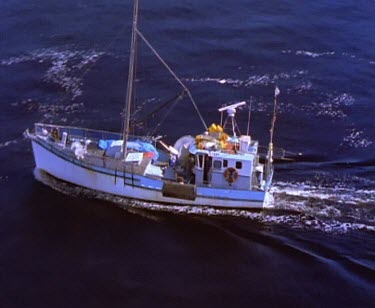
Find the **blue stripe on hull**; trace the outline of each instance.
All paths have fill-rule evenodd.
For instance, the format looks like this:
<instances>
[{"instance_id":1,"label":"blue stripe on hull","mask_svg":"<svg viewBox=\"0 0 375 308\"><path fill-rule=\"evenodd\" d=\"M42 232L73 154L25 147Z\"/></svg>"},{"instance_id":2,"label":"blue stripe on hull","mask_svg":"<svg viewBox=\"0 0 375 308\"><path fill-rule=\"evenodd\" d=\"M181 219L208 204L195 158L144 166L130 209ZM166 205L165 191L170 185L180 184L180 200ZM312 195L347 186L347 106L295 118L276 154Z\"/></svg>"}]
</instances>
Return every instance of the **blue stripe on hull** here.
<instances>
[{"instance_id":1,"label":"blue stripe on hull","mask_svg":"<svg viewBox=\"0 0 375 308\"><path fill-rule=\"evenodd\" d=\"M265 192L262 191L238 190L219 189L206 187L197 187L197 195L203 197L207 198L232 200L241 201L246 201L263 202L265 197Z\"/></svg>"}]
</instances>

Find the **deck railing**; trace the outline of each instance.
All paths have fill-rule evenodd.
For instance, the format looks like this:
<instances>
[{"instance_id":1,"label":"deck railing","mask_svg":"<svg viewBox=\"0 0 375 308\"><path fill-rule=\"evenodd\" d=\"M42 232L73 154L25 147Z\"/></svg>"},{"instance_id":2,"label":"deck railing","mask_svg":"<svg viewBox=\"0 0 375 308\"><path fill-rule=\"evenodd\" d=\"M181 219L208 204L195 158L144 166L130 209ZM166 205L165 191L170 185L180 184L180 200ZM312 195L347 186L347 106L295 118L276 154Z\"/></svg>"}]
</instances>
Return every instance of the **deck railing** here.
<instances>
[{"instance_id":1,"label":"deck railing","mask_svg":"<svg viewBox=\"0 0 375 308\"><path fill-rule=\"evenodd\" d=\"M121 140L124 136L120 133L112 132L100 130L96 130L87 128L82 128L69 126L51 125L53 124L35 123L35 133L39 136L43 136L46 132L50 134L55 130L58 136L62 136L62 133L66 132L70 138L79 139L89 139L93 141L97 141L101 139L106 139ZM146 140L152 143L153 139L151 136L146 138L145 136L139 136L131 135L128 140L133 140L137 139Z\"/></svg>"},{"instance_id":2,"label":"deck railing","mask_svg":"<svg viewBox=\"0 0 375 308\"><path fill-rule=\"evenodd\" d=\"M126 163L125 165L123 160L103 155L105 152L98 149L92 149L85 152L83 159L78 159L75 155L74 151L68 146L65 147L60 140L63 133L66 132L68 135L68 140L71 142L78 140L82 141L90 139L92 144L96 144L98 147L98 141L101 139L107 139L122 140L122 134L112 132L75 127L54 125L49 124L37 123L35 126L35 134L43 139L49 145L50 150L79 165L83 166L87 166L89 165L112 170L117 174L122 174L126 172L137 174L144 174L148 164L151 162L151 159L143 159L140 164L132 163ZM144 139L144 137L130 136L129 140ZM60 138L57 138L53 135L57 133ZM42 137L54 137L51 139Z\"/></svg>"}]
</instances>

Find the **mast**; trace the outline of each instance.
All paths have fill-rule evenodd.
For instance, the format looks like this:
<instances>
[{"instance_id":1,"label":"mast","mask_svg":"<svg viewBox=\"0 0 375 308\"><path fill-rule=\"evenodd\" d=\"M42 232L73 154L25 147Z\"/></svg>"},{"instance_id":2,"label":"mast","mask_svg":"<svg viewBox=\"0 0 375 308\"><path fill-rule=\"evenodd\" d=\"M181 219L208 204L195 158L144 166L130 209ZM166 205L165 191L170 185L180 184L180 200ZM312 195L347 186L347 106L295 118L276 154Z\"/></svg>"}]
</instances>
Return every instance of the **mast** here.
<instances>
[{"instance_id":1,"label":"mast","mask_svg":"<svg viewBox=\"0 0 375 308\"><path fill-rule=\"evenodd\" d=\"M271 167L273 162L273 138L274 128L276 120L277 104L277 97L280 93L280 91L278 87L276 86L275 90L274 101L273 115L271 123L270 136L270 140L268 152L267 157L267 175L268 177L271 171Z\"/></svg>"},{"instance_id":2,"label":"mast","mask_svg":"<svg viewBox=\"0 0 375 308\"><path fill-rule=\"evenodd\" d=\"M138 17L138 0L134 0L133 22L132 29L131 44L129 62L129 68L127 89L124 112L123 133L123 143L122 148L123 158L125 162L127 154L127 143L130 130L130 118L131 106L134 94L133 93L135 73L135 68L136 46L137 35L136 33L137 29Z\"/></svg>"},{"instance_id":3,"label":"mast","mask_svg":"<svg viewBox=\"0 0 375 308\"><path fill-rule=\"evenodd\" d=\"M250 99L249 106L248 120L247 127L247 136L249 136L250 122L251 114L251 110L252 104Z\"/></svg>"}]
</instances>

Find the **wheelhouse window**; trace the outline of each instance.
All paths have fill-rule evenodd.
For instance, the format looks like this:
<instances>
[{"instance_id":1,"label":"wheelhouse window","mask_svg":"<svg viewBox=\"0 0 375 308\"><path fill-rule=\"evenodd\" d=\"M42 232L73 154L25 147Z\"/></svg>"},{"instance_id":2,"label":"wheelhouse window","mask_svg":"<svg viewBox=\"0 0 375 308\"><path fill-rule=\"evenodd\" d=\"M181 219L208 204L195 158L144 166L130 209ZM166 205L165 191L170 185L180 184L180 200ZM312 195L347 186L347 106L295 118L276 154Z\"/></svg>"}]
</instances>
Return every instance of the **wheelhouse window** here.
<instances>
[{"instance_id":1,"label":"wheelhouse window","mask_svg":"<svg viewBox=\"0 0 375 308\"><path fill-rule=\"evenodd\" d=\"M238 161L236 161L236 166L235 164L236 169L242 169L242 162Z\"/></svg>"},{"instance_id":2,"label":"wheelhouse window","mask_svg":"<svg viewBox=\"0 0 375 308\"><path fill-rule=\"evenodd\" d=\"M213 163L213 168L216 169L221 169L222 167L222 161L218 160L214 160Z\"/></svg>"},{"instance_id":3,"label":"wheelhouse window","mask_svg":"<svg viewBox=\"0 0 375 308\"><path fill-rule=\"evenodd\" d=\"M224 168L228 167L228 161L227 160L223 160L223 166Z\"/></svg>"}]
</instances>

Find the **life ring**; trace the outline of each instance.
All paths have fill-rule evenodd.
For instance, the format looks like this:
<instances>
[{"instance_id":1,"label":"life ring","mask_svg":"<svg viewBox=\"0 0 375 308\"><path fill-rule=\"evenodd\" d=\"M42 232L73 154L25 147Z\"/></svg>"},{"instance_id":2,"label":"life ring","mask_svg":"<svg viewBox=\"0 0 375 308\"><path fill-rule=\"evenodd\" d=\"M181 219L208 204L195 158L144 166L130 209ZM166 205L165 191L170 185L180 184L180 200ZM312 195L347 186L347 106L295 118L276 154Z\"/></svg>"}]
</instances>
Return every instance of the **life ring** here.
<instances>
[{"instance_id":1,"label":"life ring","mask_svg":"<svg viewBox=\"0 0 375 308\"><path fill-rule=\"evenodd\" d=\"M226 169L224 173L224 176L228 183L230 184L234 182L238 179L238 172L235 168L231 167L230 167Z\"/></svg>"}]
</instances>

